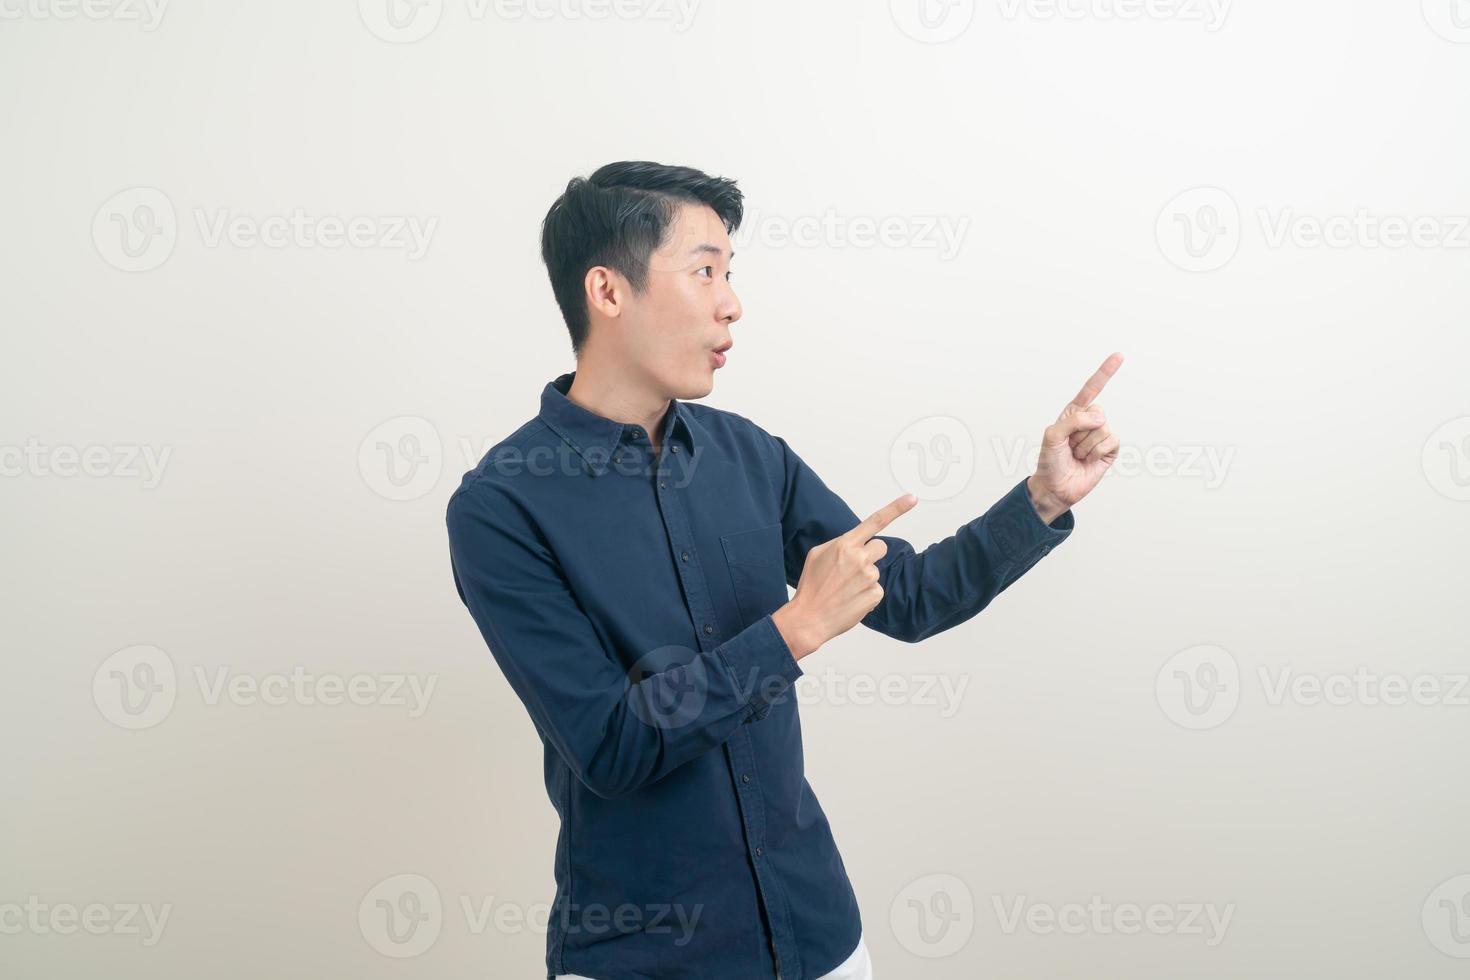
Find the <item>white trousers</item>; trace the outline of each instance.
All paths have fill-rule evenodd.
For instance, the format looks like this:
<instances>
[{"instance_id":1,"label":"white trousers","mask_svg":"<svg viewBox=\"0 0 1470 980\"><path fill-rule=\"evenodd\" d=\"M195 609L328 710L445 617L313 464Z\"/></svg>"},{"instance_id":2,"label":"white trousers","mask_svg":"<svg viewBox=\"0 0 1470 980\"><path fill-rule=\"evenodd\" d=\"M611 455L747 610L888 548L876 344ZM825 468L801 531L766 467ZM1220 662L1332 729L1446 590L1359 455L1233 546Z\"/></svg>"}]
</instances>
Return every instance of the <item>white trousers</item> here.
<instances>
[{"instance_id":1,"label":"white trousers","mask_svg":"<svg viewBox=\"0 0 1470 980\"><path fill-rule=\"evenodd\" d=\"M822 976L817 980L873 980L872 966L868 951L861 936L857 945L849 957L834 970ZM589 980L591 979L577 975L559 975L555 980Z\"/></svg>"}]
</instances>

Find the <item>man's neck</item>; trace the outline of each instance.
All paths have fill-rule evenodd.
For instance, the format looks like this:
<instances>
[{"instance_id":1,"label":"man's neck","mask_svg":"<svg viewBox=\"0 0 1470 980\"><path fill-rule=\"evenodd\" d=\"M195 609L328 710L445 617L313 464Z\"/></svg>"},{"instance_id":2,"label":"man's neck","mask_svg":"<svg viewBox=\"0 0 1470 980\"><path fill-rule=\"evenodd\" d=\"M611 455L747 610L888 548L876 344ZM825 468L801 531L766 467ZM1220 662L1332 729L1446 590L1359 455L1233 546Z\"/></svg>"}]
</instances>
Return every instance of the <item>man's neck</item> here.
<instances>
[{"instance_id":1,"label":"man's neck","mask_svg":"<svg viewBox=\"0 0 1470 980\"><path fill-rule=\"evenodd\" d=\"M670 407L670 400L626 383L627 372L606 369L585 356L577 361L573 381L566 395L569 400L593 413L615 421L640 425L648 436L652 449L657 455L661 434L660 425Z\"/></svg>"}]
</instances>

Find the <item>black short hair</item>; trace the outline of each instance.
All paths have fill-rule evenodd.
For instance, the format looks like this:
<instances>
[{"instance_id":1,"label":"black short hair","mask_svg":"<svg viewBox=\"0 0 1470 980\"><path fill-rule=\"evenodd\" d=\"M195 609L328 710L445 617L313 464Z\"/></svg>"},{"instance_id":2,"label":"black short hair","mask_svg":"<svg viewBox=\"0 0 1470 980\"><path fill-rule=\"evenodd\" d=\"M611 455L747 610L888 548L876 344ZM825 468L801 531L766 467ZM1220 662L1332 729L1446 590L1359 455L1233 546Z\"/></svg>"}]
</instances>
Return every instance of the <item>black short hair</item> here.
<instances>
[{"instance_id":1,"label":"black short hair","mask_svg":"<svg viewBox=\"0 0 1470 980\"><path fill-rule=\"evenodd\" d=\"M706 204L716 212L729 234L737 230L743 217L743 196L733 179L713 177L690 167L669 166L647 161L622 161L601 166L589 178L574 177L546 214L541 231L541 251L555 296L570 334L574 355L579 355L588 335L589 323L584 287L586 271L601 264L625 275L637 294L646 289L649 257L661 245L681 203Z\"/></svg>"}]
</instances>

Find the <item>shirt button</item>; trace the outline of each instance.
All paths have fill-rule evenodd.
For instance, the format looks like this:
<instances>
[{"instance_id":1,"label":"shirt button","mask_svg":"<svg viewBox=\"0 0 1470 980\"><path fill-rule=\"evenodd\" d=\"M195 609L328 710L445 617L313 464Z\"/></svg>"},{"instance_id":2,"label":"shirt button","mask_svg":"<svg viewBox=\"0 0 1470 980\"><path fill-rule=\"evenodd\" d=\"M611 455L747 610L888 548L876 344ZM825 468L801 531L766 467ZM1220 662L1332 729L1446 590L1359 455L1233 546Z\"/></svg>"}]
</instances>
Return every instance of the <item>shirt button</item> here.
<instances>
[{"instance_id":1,"label":"shirt button","mask_svg":"<svg viewBox=\"0 0 1470 980\"><path fill-rule=\"evenodd\" d=\"M614 458L614 462L620 462L621 458L621 455L615 455Z\"/></svg>"},{"instance_id":2,"label":"shirt button","mask_svg":"<svg viewBox=\"0 0 1470 980\"><path fill-rule=\"evenodd\" d=\"M677 444L670 447L671 452L676 453L680 452L680 448Z\"/></svg>"},{"instance_id":3,"label":"shirt button","mask_svg":"<svg viewBox=\"0 0 1470 980\"><path fill-rule=\"evenodd\" d=\"M690 560L690 556L689 552L685 551L681 553L681 560L687 562Z\"/></svg>"},{"instance_id":4,"label":"shirt button","mask_svg":"<svg viewBox=\"0 0 1470 980\"><path fill-rule=\"evenodd\" d=\"M711 634L714 632L714 628L712 624L705 623L703 627L704 634Z\"/></svg>"},{"instance_id":5,"label":"shirt button","mask_svg":"<svg viewBox=\"0 0 1470 980\"><path fill-rule=\"evenodd\" d=\"M666 483L661 481L659 485L660 489L664 489L668 488Z\"/></svg>"},{"instance_id":6,"label":"shirt button","mask_svg":"<svg viewBox=\"0 0 1470 980\"><path fill-rule=\"evenodd\" d=\"M743 783L749 783L751 778L747 772L746 774L742 774L741 779Z\"/></svg>"},{"instance_id":7,"label":"shirt button","mask_svg":"<svg viewBox=\"0 0 1470 980\"><path fill-rule=\"evenodd\" d=\"M755 854L758 856L763 856L763 848L758 846L755 850Z\"/></svg>"}]
</instances>

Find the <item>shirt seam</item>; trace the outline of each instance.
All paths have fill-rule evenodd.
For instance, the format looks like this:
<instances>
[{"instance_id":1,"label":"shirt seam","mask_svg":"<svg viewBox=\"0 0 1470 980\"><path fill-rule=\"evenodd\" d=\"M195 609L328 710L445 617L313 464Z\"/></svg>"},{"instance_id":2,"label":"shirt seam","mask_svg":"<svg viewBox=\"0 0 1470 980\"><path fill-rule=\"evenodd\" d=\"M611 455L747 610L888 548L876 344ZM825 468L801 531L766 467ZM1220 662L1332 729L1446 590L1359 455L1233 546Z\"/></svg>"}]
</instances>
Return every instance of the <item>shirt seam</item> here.
<instances>
[{"instance_id":1,"label":"shirt seam","mask_svg":"<svg viewBox=\"0 0 1470 980\"><path fill-rule=\"evenodd\" d=\"M572 852L574 814L572 807L572 794L570 790L570 769L563 761L561 765L562 775L562 792L568 817L565 828L566 838L565 870L567 884L566 905L560 912L566 914L568 909L575 907L574 896L574 884ZM564 957L566 936L566 929L557 925L556 972L566 973Z\"/></svg>"},{"instance_id":2,"label":"shirt seam","mask_svg":"<svg viewBox=\"0 0 1470 980\"><path fill-rule=\"evenodd\" d=\"M543 429L557 434L558 438L563 438L543 419L539 417L529 421L539 424L540 429L532 428L526 431L516 440L499 443L488 451L484 456L492 458L500 450L507 448L520 449L534 436L539 434ZM485 471L481 470L477 472L471 472L450 497L451 502L464 491L479 486L488 485L488 476Z\"/></svg>"}]
</instances>

